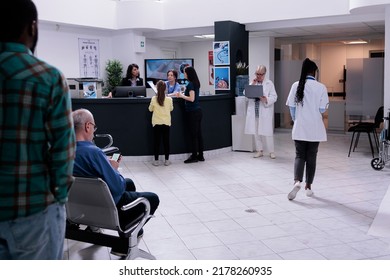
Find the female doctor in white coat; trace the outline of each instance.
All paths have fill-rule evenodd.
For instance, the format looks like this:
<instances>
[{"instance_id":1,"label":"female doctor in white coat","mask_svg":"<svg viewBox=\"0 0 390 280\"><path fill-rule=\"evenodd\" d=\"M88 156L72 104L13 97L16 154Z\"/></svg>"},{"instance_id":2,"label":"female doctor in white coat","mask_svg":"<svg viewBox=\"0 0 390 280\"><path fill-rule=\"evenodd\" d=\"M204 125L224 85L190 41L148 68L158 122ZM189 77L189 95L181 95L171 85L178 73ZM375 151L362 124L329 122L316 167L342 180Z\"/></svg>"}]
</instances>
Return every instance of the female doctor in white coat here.
<instances>
[{"instance_id":1,"label":"female doctor in white coat","mask_svg":"<svg viewBox=\"0 0 390 280\"><path fill-rule=\"evenodd\" d=\"M250 84L253 85L263 85L263 96L259 99L249 99L248 102L246 119L245 130L245 134L252 134L255 138L256 151L254 157L257 158L263 156L263 150L268 150L271 160L276 158L274 151L274 136L273 138L274 130L274 104L277 100L277 94L273 83L271 80L265 79L266 72L266 68L263 64L256 68L255 74L256 76Z\"/></svg>"}]
</instances>

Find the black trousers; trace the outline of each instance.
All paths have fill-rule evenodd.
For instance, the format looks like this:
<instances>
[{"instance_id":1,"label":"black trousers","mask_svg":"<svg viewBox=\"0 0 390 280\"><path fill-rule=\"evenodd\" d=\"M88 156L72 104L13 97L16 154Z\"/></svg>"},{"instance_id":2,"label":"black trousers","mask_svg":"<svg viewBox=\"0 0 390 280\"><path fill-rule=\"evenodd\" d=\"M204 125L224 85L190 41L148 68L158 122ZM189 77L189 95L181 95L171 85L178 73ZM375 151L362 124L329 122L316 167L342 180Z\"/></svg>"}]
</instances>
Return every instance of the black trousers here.
<instances>
[{"instance_id":1,"label":"black trousers","mask_svg":"<svg viewBox=\"0 0 390 280\"><path fill-rule=\"evenodd\" d=\"M188 125L190 130L191 148L191 152L193 157L196 157L199 153L199 155L203 155L204 148L203 143L203 139L201 125L203 115L201 109L197 109L199 110L191 111L187 112L188 121Z\"/></svg>"},{"instance_id":2,"label":"black trousers","mask_svg":"<svg viewBox=\"0 0 390 280\"><path fill-rule=\"evenodd\" d=\"M154 135L154 159L158 161L160 146L161 140L162 140L164 151L165 156L165 160L169 160L170 148L170 126L164 125L156 125L153 127Z\"/></svg>"},{"instance_id":3,"label":"black trousers","mask_svg":"<svg viewBox=\"0 0 390 280\"><path fill-rule=\"evenodd\" d=\"M316 169L316 164L319 142L311 142L295 140L294 139L296 151L296 155L294 165L294 180L303 181L303 177L305 166L306 168L306 183L311 185L313 183Z\"/></svg>"},{"instance_id":4,"label":"black trousers","mask_svg":"<svg viewBox=\"0 0 390 280\"><path fill-rule=\"evenodd\" d=\"M134 182L130 179L126 177L126 189L116 206L118 210L119 216L119 221L122 228L123 228L132 221L136 219L144 212L145 208L143 204L141 204L129 210L125 211L120 210L121 207L135 200L140 197L144 197L149 201L150 205L150 214L154 214L159 204L159 198L157 194L150 192L137 192L135 186Z\"/></svg>"}]
</instances>

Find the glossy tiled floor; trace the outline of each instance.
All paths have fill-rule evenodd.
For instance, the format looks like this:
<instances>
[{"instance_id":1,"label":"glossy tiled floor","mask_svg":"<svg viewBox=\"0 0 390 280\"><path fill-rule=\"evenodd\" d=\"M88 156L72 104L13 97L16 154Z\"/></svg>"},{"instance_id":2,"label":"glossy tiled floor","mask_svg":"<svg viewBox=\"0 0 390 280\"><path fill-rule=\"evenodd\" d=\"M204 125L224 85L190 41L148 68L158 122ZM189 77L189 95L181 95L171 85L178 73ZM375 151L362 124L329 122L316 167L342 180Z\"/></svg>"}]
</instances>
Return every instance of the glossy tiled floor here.
<instances>
[{"instance_id":1,"label":"glossy tiled floor","mask_svg":"<svg viewBox=\"0 0 390 280\"><path fill-rule=\"evenodd\" d=\"M317 259L346 260L365 259L390 259L389 238L367 235L388 188L390 181L390 168L386 167L381 171L375 171L370 167L371 155L366 137L362 136L357 150L347 157L351 134L328 134L328 142L321 143L318 156L316 177L313 185L314 197L308 198L301 189L294 201L287 200L287 193L292 189L294 149L289 130L275 130L275 143L277 159L273 160L266 156L262 158L252 158L253 154L248 152L233 152L228 149L210 152L205 155L206 161L188 165L183 163L184 155L172 156L172 165L155 167L151 163L151 158L139 158L123 157L121 171L124 175L134 179L139 191L155 191L160 197L161 203L155 217L145 227L145 233L139 247L151 252L159 260L223 259L264 259L268 260ZM116 259L107 248L66 240L65 245L64 259Z\"/></svg>"}]
</instances>

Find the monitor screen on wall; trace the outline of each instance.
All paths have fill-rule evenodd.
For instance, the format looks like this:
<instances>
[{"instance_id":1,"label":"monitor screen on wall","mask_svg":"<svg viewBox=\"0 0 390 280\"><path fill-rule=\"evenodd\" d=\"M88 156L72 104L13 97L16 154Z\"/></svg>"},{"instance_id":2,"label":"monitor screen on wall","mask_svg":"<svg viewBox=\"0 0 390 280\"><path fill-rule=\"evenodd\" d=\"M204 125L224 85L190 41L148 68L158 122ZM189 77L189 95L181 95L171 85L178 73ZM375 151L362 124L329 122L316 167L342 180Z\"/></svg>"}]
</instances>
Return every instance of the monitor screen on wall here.
<instances>
[{"instance_id":1,"label":"monitor screen on wall","mask_svg":"<svg viewBox=\"0 0 390 280\"><path fill-rule=\"evenodd\" d=\"M178 58L176 59L145 59L145 75L146 83L147 87L150 87L147 82L152 81L155 85L158 80L167 80L167 74L168 70L175 69L178 73L178 84L185 84L184 73L184 68L187 66L194 66L194 59L190 58Z\"/></svg>"}]
</instances>

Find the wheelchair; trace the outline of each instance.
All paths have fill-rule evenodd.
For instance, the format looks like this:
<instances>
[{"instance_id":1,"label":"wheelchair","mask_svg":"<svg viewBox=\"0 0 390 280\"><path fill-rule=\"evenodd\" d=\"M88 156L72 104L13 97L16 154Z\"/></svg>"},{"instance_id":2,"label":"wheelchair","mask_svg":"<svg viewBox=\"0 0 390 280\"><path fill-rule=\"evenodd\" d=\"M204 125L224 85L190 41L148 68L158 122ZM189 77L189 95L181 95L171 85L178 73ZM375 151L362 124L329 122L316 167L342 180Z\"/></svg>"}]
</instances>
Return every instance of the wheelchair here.
<instances>
[{"instance_id":1,"label":"wheelchair","mask_svg":"<svg viewBox=\"0 0 390 280\"><path fill-rule=\"evenodd\" d=\"M380 134L379 141L380 139L379 148L379 156L371 160L371 167L375 170L379 171L383 169L388 162L390 161L389 151L390 141L389 128L389 124L390 112L388 117L384 117L384 127Z\"/></svg>"}]
</instances>

